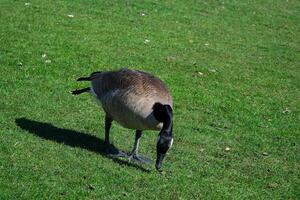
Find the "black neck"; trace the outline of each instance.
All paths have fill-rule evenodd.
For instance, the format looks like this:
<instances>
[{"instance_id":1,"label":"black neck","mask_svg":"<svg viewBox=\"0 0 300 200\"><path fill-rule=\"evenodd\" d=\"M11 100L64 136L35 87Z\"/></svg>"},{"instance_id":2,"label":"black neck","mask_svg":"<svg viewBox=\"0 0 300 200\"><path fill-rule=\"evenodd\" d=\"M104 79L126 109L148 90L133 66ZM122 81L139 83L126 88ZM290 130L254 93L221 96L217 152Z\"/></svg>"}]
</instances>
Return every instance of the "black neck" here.
<instances>
[{"instance_id":1,"label":"black neck","mask_svg":"<svg viewBox=\"0 0 300 200\"><path fill-rule=\"evenodd\" d=\"M172 109L170 105L164 105L160 103L155 103L153 107L154 116L158 121L163 123L163 126L161 131L160 134L163 134L172 135L173 122L172 117L173 119L173 114Z\"/></svg>"},{"instance_id":2,"label":"black neck","mask_svg":"<svg viewBox=\"0 0 300 200\"><path fill-rule=\"evenodd\" d=\"M163 122L163 126L161 132L169 135L172 135L173 123L172 116L170 116L170 117L167 121Z\"/></svg>"}]
</instances>

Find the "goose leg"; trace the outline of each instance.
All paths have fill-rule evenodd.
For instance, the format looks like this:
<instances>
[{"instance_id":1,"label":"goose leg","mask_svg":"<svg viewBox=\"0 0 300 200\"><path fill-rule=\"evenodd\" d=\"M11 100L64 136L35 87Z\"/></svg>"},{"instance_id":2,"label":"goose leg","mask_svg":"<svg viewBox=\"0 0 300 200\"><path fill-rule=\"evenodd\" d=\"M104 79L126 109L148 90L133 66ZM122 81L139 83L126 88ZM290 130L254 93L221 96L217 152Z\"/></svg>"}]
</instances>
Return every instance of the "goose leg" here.
<instances>
[{"instance_id":1,"label":"goose leg","mask_svg":"<svg viewBox=\"0 0 300 200\"><path fill-rule=\"evenodd\" d=\"M107 116L105 116L105 141L104 141L106 146L109 146L110 144L109 138L109 134L112 123L113 120Z\"/></svg>"},{"instance_id":2,"label":"goose leg","mask_svg":"<svg viewBox=\"0 0 300 200\"><path fill-rule=\"evenodd\" d=\"M129 155L129 160L132 161L137 161L145 163L150 163L151 161L147 158L143 157L138 154L139 143L142 133L142 131L140 130L136 130L134 146L130 154Z\"/></svg>"},{"instance_id":3,"label":"goose leg","mask_svg":"<svg viewBox=\"0 0 300 200\"><path fill-rule=\"evenodd\" d=\"M105 138L104 142L105 146L105 153L110 156L117 157L125 157L127 156L125 152L118 150L117 148L110 144L109 137L110 130L112 123L113 120L106 115L105 118Z\"/></svg>"}]
</instances>

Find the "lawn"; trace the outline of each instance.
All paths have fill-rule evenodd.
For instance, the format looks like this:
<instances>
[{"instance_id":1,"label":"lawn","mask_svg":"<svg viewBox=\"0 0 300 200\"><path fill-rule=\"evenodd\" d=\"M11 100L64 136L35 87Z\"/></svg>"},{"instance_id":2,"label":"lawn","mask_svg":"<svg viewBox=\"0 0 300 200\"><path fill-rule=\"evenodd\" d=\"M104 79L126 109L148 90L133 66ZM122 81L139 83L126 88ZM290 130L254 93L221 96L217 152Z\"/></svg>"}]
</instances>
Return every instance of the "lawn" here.
<instances>
[{"instance_id":1,"label":"lawn","mask_svg":"<svg viewBox=\"0 0 300 200\"><path fill-rule=\"evenodd\" d=\"M246 1L215 1L172 0L162 1L110 1L82 0L42 1L0 0L0 7L0 171L0 199L189 199L299 199L300 195L300 12L300 2L296 0L276 1L266 0ZM110 159L102 153L104 134L104 113L88 93L73 97L68 91L78 88L86 87L87 83L76 83L76 78L87 75L94 71L114 70L122 67L143 70L154 74L166 82L172 92L174 101L174 144L165 160L162 173L156 172L154 164L146 165L130 162L126 159ZM113 144L122 150L130 151L134 141L134 131L123 128L114 122L111 132ZM154 161L157 132L146 131L141 138L141 153Z\"/></svg>"}]
</instances>

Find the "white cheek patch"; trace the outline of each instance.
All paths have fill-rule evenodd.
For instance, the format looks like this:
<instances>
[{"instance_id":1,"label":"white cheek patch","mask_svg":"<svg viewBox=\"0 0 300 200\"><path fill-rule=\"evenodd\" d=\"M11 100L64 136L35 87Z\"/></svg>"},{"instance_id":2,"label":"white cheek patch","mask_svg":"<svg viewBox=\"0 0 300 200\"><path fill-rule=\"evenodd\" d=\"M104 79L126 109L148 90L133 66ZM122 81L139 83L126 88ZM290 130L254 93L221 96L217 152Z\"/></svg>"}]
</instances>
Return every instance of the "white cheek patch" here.
<instances>
[{"instance_id":1,"label":"white cheek patch","mask_svg":"<svg viewBox=\"0 0 300 200\"><path fill-rule=\"evenodd\" d=\"M173 144L173 138L172 138L169 144L169 148L171 148ZM157 137L157 142L155 143L158 143L160 138L160 136Z\"/></svg>"},{"instance_id":2,"label":"white cheek patch","mask_svg":"<svg viewBox=\"0 0 300 200\"><path fill-rule=\"evenodd\" d=\"M173 139L172 137L169 148L171 148L173 144Z\"/></svg>"}]
</instances>

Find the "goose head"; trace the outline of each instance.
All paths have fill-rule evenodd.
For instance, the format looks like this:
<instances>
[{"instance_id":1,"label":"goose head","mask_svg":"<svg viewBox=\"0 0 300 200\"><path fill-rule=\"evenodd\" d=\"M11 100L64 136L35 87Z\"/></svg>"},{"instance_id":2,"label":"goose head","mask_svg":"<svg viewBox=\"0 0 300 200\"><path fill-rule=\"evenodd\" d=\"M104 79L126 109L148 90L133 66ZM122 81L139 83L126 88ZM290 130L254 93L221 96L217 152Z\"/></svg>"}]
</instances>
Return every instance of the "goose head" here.
<instances>
[{"instance_id":1,"label":"goose head","mask_svg":"<svg viewBox=\"0 0 300 200\"><path fill-rule=\"evenodd\" d=\"M157 151L157 155L156 162L155 166L157 170L160 170L162 166L163 161L168 151L171 147L173 143L173 140L172 133L168 132L164 130L162 130L159 134L156 147Z\"/></svg>"}]
</instances>

